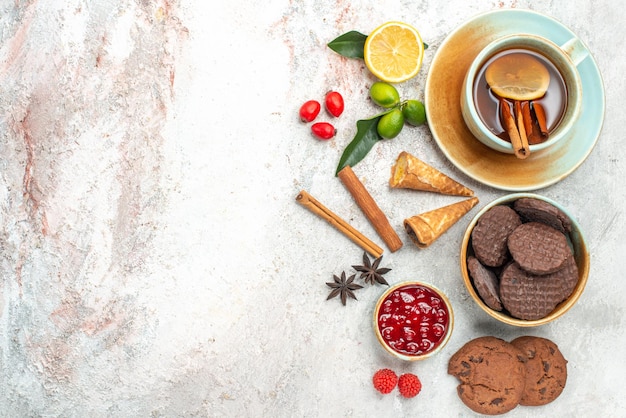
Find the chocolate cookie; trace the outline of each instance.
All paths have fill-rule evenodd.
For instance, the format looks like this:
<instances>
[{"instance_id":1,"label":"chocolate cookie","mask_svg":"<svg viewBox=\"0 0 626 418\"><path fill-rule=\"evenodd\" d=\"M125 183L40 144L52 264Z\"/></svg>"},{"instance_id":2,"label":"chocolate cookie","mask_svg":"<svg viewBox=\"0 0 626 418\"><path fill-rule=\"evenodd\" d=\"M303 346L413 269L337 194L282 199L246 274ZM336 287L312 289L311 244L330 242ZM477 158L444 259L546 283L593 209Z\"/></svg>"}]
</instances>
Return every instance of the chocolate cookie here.
<instances>
[{"instance_id":1,"label":"chocolate cookie","mask_svg":"<svg viewBox=\"0 0 626 418\"><path fill-rule=\"evenodd\" d=\"M520 198L514 202L513 208L521 217L524 222L531 222L535 221L544 223L558 230L563 233L569 233L572 229L572 224L570 218L562 211L553 205L545 201L533 198Z\"/></svg>"},{"instance_id":2,"label":"chocolate cookie","mask_svg":"<svg viewBox=\"0 0 626 418\"><path fill-rule=\"evenodd\" d=\"M518 405L524 392L526 377L526 372L523 353L513 345L501 339L495 337L485 336L470 341L462 347L450 358L448 366L448 373L458 378L461 382L457 387L458 394L463 403L477 413L492 415L507 413Z\"/></svg>"},{"instance_id":3,"label":"chocolate cookie","mask_svg":"<svg viewBox=\"0 0 626 418\"><path fill-rule=\"evenodd\" d=\"M472 246L475 255L483 265L493 267L501 266L506 261L508 256L507 241L510 233L521 224L520 216L509 206L502 205L495 206L483 214L477 222L471 234L472 240Z\"/></svg>"},{"instance_id":4,"label":"chocolate cookie","mask_svg":"<svg viewBox=\"0 0 626 418\"><path fill-rule=\"evenodd\" d=\"M570 255L563 264L562 268L557 272L541 277L547 277L560 283L561 294L559 295L562 299L561 301L565 300L572 294L578 283L579 277L578 265L577 264L574 255Z\"/></svg>"},{"instance_id":5,"label":"chocolate cookie","mask_svg":"<svg viewBox=\"0 0 626 418\"><path fill-rule=\"evenodd\" d=\"M563 264L562 268L556 272L545 275L534 275L522 269L517 262L512 262L504 268L500 276L500 299L504 307L514 317L525 320L535 320L543 318L552 312L557 305L571 295L578 281L578 269L574 258L571 254Z\"/></svg>"},{"instance_id":6,"label":"chocolate cookie","mask_svg":"<svg viewBox=\"0 0 626 418\"><path fill-rule=\"evenodd\" d=\"M508 236L508 249L513 259L519 264L521 268L528 272L536 275L540 275L552 273L560 269L566 259L573 254L564 234L545 224L538 222L528 222L520 225Z\"/></svg>"},{"instance_id":7,"label":"chocolate cookie","mask_svg":"<svg viewBox=\"0 0 626 418\"><path fill-rule=\"evenodd\" d=\"M526 380L525 389L520 402L521 405L535 406L544 405L553 401L561 394L565 386L567 378L567 361L563 356L558 347L554 342L544 338L532 336L522 336L511 341L511 344L519 349L523 354L526 360Z\"/></svg>"},{"instance_id":8,"label":"chocolate cookie","mask_svg":"<svg viewBox=\"0 0 626 418\"><path fill-rule=\"evenodd\" d=\"M495 273L484 266L480 262L475 256L469 256L467 260L467 266L475 287L480 297L487 306L492 309L498 311L502 311L502 304L499 295L499 282Z\"/></svg>"}]
</instances>

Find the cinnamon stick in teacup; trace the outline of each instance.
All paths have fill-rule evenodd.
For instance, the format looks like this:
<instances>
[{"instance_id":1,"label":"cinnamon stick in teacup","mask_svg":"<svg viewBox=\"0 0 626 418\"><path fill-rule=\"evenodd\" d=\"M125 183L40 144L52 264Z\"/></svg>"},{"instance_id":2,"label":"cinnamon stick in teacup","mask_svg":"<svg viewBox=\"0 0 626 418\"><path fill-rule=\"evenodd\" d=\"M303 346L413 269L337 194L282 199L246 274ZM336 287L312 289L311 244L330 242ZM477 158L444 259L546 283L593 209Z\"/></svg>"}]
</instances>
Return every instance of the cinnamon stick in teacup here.
<instances>
[{"instance_id":1,"label":"cinnamon stick in teacup","mask_svg":"<svg viewBox=\"0 0 626 418\"><path fill-rule=\"evenodd\" d=\"M537 122L533 115L532 108L532 102L528 101L522 104L522 112L524 121L524 125L529 145L539 144L545 140L539 129L538 123Z\"/></svg>"},{"instance_id":2,"label":"cinnamon stick in teacup","mask_svg":"<svg viewBox=\"0 0 626 418\"><path fill-rule=\"evenodd\" d=\"M524 116L522 110L522 105L524 102L527 106L529 104L528 101L524 101L514 100L514 113L522 146L523 149L526 150L526 154L529 154L530 152L527 133L525 126Z\"/></svg>"},{"instance_id":3,"label":"cinnamon stick in teacup","mask_svg":"<svg viewBox=\"0 0 626 418\"><path fill-rule=\"evenodd\" d=\"M393 253L402 247L403 243L389 222L386 216L379 207L373 198L352 170L350 166L346 166L338 173L338 177L352 196L357 204L368 219L381 238Z\"/></svg>"},{"instance_id":4,"label":"cinnamon stick in teacup","mask_svg":"<svg viewBox=\"0 0 626 418\"><path fill-rule=\"evenodd\" d=\"M529 144L532 143L531 138L533 134L533 125L534 125L531 112L531 105L529 101L524 101L526 102L521 103L521 110L522 116L525 132L527 136Z\"/></svg>"},{"instance_id":5,"label":"cinnamon stick in teacup","mask_svg":"<svg viewBox=\"0 0 626 418\"><path fill-rule=\"evenodd\" d=\"M516 121L512 113L508 103L504 98L500 98L501 112L503 127L509 136L514 150L515 156L520 159L524 159L528 157L529 154L528 145L524 148L517 125Z\"/></svg>"},{"instance_id":6,"label":"cinnamon stick in teacup","mask_svg":"<svg viewBox=\"0 0 626 418\"><path fill-rule=\"evenodd\" d=\"M533 110L539 126L542 135L547 138L549 134L547 126L546 119L545 111L542 105L538 103L533 102Z\"/></svg>"}]
</instances>

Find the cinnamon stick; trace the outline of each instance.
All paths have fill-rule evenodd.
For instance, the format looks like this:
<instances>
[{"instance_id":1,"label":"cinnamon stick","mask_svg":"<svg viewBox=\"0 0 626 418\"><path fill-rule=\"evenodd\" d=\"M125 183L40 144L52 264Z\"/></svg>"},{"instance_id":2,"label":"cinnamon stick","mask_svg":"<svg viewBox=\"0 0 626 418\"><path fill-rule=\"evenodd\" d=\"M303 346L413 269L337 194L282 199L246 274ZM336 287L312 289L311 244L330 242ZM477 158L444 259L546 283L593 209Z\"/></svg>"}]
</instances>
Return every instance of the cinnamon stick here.
<instances>
[{"instance_id":1,"label":"cinnamon stick","mask_svg":"<svg viewBox=\"0 0 626 418\"><path fill-rule=\"evenodd\" d=\"M544 139L548 137L549 133L547 126L545 111L542 105L538 103L533 102L533 110L539 126L541 133L544 137Z\"/></svg>"},{"instance_id":2,"label":"cinnamon stick","mask_svg":"<svg viewBox=\"0 0 626 418\"><path fill-rule=\"evenodd\" d=\"M323 205L307 192L303 190L296 196L296 201L303 206L329 223L376 259L383 254L383 249L374 243L330 210Z\"/></svg>"},{"instance_id":3,"label":"cinnamon stick","mask_svg":"<svg viewBox=\"0 0 626 418\"><path fill-rule=\"evenodd\" d=\"M352 196L357 204L368 219L380 237L386 244L391 251L394 252L401 248L403 244L400 238L390 224L386 216L378 206L372 197L358 178L353 171L350 166L346 166L338 173L338 177Z\"/></svg>"},{"instance_id":4,"label":"cinnamon stick","mask_svg":"<svg viewBox=\"0 0 626 418\"><path fill-rule=\"evenodd\" d=\"M533 134L533 121L531 113L531 106L529 101L524 101L521 105L521 110L524 127L529 143L531 143L531 137Z\"/></svg>"},{"instance_id":5,"label":"cinnamon stick","mask_svg":"<svg viewBox=\"0 0 626 418\"><path fill-rule=\"evenodd\" d=\"M504 99L500 97L501 112L502 120L504 128L508 134L512 144L516 157L520 159L524 159L529 156L528 149L523 147L522 142L515 119L512 114L508 102Z\"/></svg>"},{"instance_id":6,"label":"cinnamon stick","mask_svg":"<svg viewBox=\"0 0 626 418\"><path fill-rule=\"evenodd\" d=\"M526 132L524 119L522 111L522 102L518 100L514 100L514 105L515 117L522 146L523 150L527 150L526 157L530 152L528 141L527 133ZM525 103L529 103L526 100Z\"/></svg>"},{"instance_id":7,"label":"cinnamon stick","mask_svg":"<svg viewBox=\"0 0 626 418\"><path fill-rule=\"evenodd\" d=\"M529 145L538 144L544 141L545 139L540 132L538 124L535 117L533 115L532 109L531 109L534 103L529 101L522 105L522 111Z\"/></svg>"}]
</instances>

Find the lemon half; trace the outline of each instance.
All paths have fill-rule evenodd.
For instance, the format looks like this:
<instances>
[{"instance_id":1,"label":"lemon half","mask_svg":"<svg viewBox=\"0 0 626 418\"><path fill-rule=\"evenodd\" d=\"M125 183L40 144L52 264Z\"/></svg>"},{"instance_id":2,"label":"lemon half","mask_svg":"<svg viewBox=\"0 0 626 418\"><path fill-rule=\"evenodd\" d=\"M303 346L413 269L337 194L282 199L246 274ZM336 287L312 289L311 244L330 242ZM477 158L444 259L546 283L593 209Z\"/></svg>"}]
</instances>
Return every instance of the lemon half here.
<instances>
[{"instance_id":1,"label":"lemon half","mask_svg":"<svg viewBox=\"0 0 626 418\"><path fill-rule=\"evenodd\" d=\"M399 83L407 80L417 75L421 67L424 53L424 44L418 31L410 25L405 23L392 21L385 23L377 28L367 37L364 47L364 60L369 71L381 80L391 83Z\"/></svg>"}]
</instances>

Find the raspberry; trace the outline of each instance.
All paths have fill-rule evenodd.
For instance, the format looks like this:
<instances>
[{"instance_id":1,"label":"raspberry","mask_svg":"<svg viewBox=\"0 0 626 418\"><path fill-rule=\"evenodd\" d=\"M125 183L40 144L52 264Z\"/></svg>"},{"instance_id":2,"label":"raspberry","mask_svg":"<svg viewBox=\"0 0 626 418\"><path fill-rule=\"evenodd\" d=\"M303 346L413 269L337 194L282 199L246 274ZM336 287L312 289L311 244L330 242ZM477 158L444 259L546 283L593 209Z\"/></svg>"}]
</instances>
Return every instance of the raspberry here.
<instances>
[{"instance_id":1,"label":"raspberry","mask_svg":"<svg viewBox=\"0 0 626 418\"><path fill-rule=\"evenodd\" d=\"M388 394L397 386L398 378L395 372L389 369L379 369L374 375L372 380L375 388L380 392L384 394Z\"/></svg>"},{"instance_id":2,"label":"raspberry","mask_svg":"<svg viewBox=\"0 0 626 418\"><path fill-rule=\"evenodd\" d=\"M417 395L421 390L422 385L419 379L415 374L407 373L400 376L398 380L398 387L401 395L407 398L411 398Z\"/></svg>"}]
</instances>

